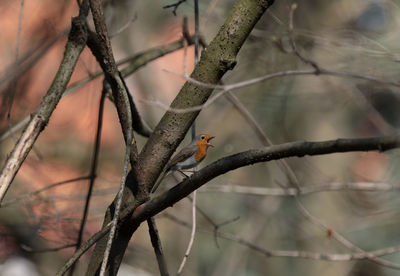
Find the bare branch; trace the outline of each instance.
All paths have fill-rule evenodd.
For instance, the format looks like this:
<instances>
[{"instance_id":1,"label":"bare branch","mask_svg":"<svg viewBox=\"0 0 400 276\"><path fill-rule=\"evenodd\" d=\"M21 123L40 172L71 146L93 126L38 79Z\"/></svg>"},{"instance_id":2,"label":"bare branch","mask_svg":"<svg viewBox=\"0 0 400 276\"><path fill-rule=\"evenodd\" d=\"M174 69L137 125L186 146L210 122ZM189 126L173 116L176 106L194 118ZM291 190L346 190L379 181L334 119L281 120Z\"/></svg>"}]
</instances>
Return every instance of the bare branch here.
<instances>
[{"instance_id":1,"label":"bare branch","mask_svg":"<svg viewBox=\"0 0 400 276\"><path fill-rule=\"evenodd\" d=\"M157 106L167 111L179 114L188 113L198 111L208 107L216 101L220 97L230 91L242 88L262 82L271 79L290 76L311 75L324 75L350 78L367 80L391 86L400 87L400 83L393 81L381 79L372 75L326 69L319 67L318 71L314 69L310 70L290 70L273 73L233 84L219 85L201 82L196 80L191 77L165 70L167 72L182 77L187 81L194 84L205 88L221 90L220 92L208 99L208 101L203 104L186 108L174 108L158 101L147 100L143 100L143 102L154 106Z\"/></svg>"},{"instance_id":2,"label":"bare branch","mask_svg":"<svg viewBox=\"0 0 400 276\"><path fill-rule=\"evenodd\" d=\"M73 255L59 270L56 274L56 276L61 276L65 274L68 270L79 258L81 256L93 245L102 238L110 231L111 227L111 222L102 228L102 230L94 234L91 238L81 245L81 246Z\"/></svg>"},{"instance_id":3,"label":"bare branch","mask_svg":"<svg viewBox=\"0 0 400 276\"><path fill-rule=\"evenodd\" d=\"M97 125L95 139L94 144L93 155L91 163L90 174L90 178L89 182L88 189L86 196L85 204L79 229L78 236L75 248L78 249L81 245L85 226L89 210L90 201L92 197L92 194L97 171L98 159L100 148L101 134L103 121L104 107L105 99L106 95L111 88L107 82L103 80L103 87L100 99L99 105ZM73 275L74 270L75 266L71 266L70 275Z\"/></svg>"},{"instance_id":4,"label":"bare branch","mask_svg":"<svg viewBox=\"0 0 400 276\"><path fill-rule=\"evenodd\" d=\"M167 208L188 195L195 190L214 178L235 169L260 162L264 162L291 157L298 157L336 153L379 150L384 151L400 147L400 136L388 136L367 138L355 139L341 139L318 142L311 142L303 141L287 143L263 148L256 150L251 150L222 158L193 174L171 189L156 197L147 202L144 207L134 213L133 219L141 221Z\"/></svg>"},{"instance_id":5,"label":"bare branch","mask_svg":"<svg viewBox=\"0 0 400 276\"><path fill-rule=\"evenodd\" d=\"M41 132L45 127L52 113L59 101L69 81L79 56L86 44L87 32L84 20L84 15L72 19L72 25L63 59L56 76L53 81L53 82L42 101L37 112L33 116L30 122L20 137L6 161L0 175L0 206L11 183L23 162L32 148L34 143ZM80 14L82 14L82 10L81 8Z\"/></svg>"},{"instance_id":6,"label":"bare branch","mask_svg":"<svg viewBox=\"0 0 400 276\"><path fill-rule=\"evenodd\" d=\"M196 214L197 206L196 201L197 195L197 191L193 191L193 198L191 199L192 203L192 229L188 245L185 254L177 271L177 275L181 274L191 251L194 242L196 230L196 223L197 219ZM194 52L194 64L197 65L199 60L199 13L198 0L194 0L194 15L195 19ZM196 139L196 121L193 121L191 128L192 141ZM184 73L186 76L186 61L187 47L185 47L184 58ZM187 31L187 20L184 20L183 28L184 38ZM197 171L196 167L192 170Z\"/></svg>"},{"instance_id":7,"label":"bare branch","mask_svg":"<svg viewBox=\"0 0 400 276\"><path fill-rule=\"evenodd\" d=\"M142 222L171 206L186 196L212 179L229 171L240 167L260 162L265 162L278 159L292 157L301 157L307 155L318 155L343 152L370 151L375 150L384 151L396 148L400 146L400 136L390 136L388 137L378 137L358 139L340 139L321 142L293 142L240 153L223 158L215 162L200 170L171 189L158 196L155 197L138 207L140 203L134 202L121 212L121 220L125 220L129 215L130 227L137 227ZM56 275L62 275L77 259L110 230L110 224L108 224L95 234L86 242L75 253L59 271Z\"/></svg>"},{"instance_id":8,"label":"bare branch","mask_svg":"<svg viewBox=\"0 0 400 276\"><path fill-rule=\"evenodd\" d=\"M298 198L297 195L294 195L295 201L300 211L304 217L314 224L328 232L330 236L334 238L340 243L350 250L363 254L368 259L378 264L396 269L400 269L400 265L381 259L366 252L351 242L343 236L329 227L324 223L320 220L312 215L304 206ZM294 12L297 8L297 4L292 4L291 9L289 15L289 38L290 44L292 48L293 53L302 61L307 64L311 65L315 69L317 76L320 72L320 68L317 63L301 54L298 50L295 42L292 35L293 31L293 18ZM301 189L299 185L297 185L298 189Z\"/></svg>"},{"instance_id":9,"label":"bare branch","mask_svg":"<svg viewBox=\"0 0 400 276\"><path fill-rule=\"evenodd\" d=\"M21 0L19 16L18 21L17 34L15 50L15 63L18 64L19 60L19 48L20 40L22 25L23 14L25 1ZM16 79L11 85L11 89L9 93L9 97L10 97L8 105L7 117L7 121L8 127L9 129L11 126L11 113L14 99L16 91L17 81Z\"/></svg>"},{"instance_id":10,"label":"bare branch","mask_svg":"<svg viewBox=\"0 0 400 276\"><path fill-rule=\"evenodd\" d=\"M319 253L306 251L288 250L273 250L262 247L249 241L245 239L229 233L219 231L215 234L221 238L233 241L237 243L247 247L252 250L259 252L269 258L274 257L281 257L298 258L318 260L329 261L333 261L337 262L357 260L368 259L367 255L371 256L378 257L395 253L400 251L400 245L395 246L361 253L346 254ZM161 216L163 216L178 224L190 229L190 223L187 222L169 213L165 213ZM199 233L200 232L212 234L215 232L212 229L198 228Z\"/></svg>"},{"instance_id":11,"label":"bare branch","mask_svg":"<svg viewBox=\"0 0 400 276\"><path fill-rule=\"evenodd\" d=\"M90 179L91 176L81 176L83 177L79 177L63 181L51 184L41 189L28 193L16 198L11 199L6 201L2 204L2 208L4 208L12 205L23 200L36 195L45 191L61 185L63 185L79 181Z\"/></svg>"},{"instance_id":12,"label":"bare branch","mask_svg":"<svg viewBox=\"0 0 400 276\"><path fill-rule=\"evenodd\" d=\"M110 34L110 38L112 38L118 35L124 31L135 21L136 21L137 17L136 13L135 15L122 26L117 30L114 33Z\"/></svg>"},{"instance_id":13,"label":"bare branch","mask_svg":"<svg viewBox=\"0 0 400 276\"><path fill-rule=\"evenodd\" d=\"M31 49L18 59L18 63L14 63L7 67L2 73L0 79L0 94L7 92L6 85L9 83L15 82L21 76L35 65L48 51L57 42L68 34L69 27L68 29L62 31L49 41L47 43L47 37L43 39L39 42L37 46Z\"/></svg>"},{"instance_id":14,"label":"bare branch","mask_svg":"<svg viewBox=\"0 0 400 276\"><path fill-rule=\"evenodd\" d=\"M35 248L31 248L27 246L23 246L23 244L21 247L24 251L35 254L38 253L43 253L54 252L69 248L74 247L77 245L75 244L67 244L62 246L51 248L41 248L39 249Z\"/></svg>"},{"instance_id":15,"label":"bare branch","mask_svg":"<svg viewBox=\"0 0 400 276\"><path fill-rule=\"evenodd\" d=\"M177 272L177 276L181 274L184 267L189 256L194 241L196 230L196 192L195 190L193 194L192 205L192 222L190 239L183 259L181 262L181 263Z\"/></svg>"},{"instance_id":16,"label":"bare branch","mask_svg":"<svg viewBox=\"0 0 400 276\"><path fill-rule=\"evenodd\" d=\"M164 6L163 7L164 9L173 8L173 10L172 11L175 16L177 15L176 12L179 6L184 2L186 2L186 0L179 0L175 3Z\"/></svg>"},{"instance_id":17,"label":"bare branch","mask_svg":"<svg viewBox=\"0 0 400 276\"><path fill-rule=\"evenodd\" d=\"M115 210L113 216L112 223L100 271L100 275L105 275L107 265L116 230L117 224L119 219L122 202L128 171L128 167L131 162L132 168L136 171L137 153L136 144L132 145L133 138L132 127L132 110L136 110L133 106L133 100L132 103L129 99L127 87L121 73L119 73L115 62L107 29L104 19L101 0L90 0L90 6L98 38L101 44L97 45L100 49L100 53L102 54L102 68L104 71L107 81L110 83L117 108L126 144L126 148L120 186L115 203Z\"/></svg>"},{"instance_id":18,"label":"bare branch","mask_svg":"<svg viewBox=\"0 0 400 276\"><path fill-rule=\"evenodd\" d=\"M304 216L310 221L314 224L323 229L328 233L330 237L332 237L347 248L362 255L366 259L370 260L378 264L383 266L388 267L395 269L400 269L400 265L380 258L362 249L351 242L338 232L328 226L320 220L312 215L303 205L300 200L296 196L296 202L299 209Z\"/></svg>"},{"instance_id":19,"label":"bare branch","mask_svg":"<svg viewBox=\"0 0 400 276\"><path fill-rule=\"evenodd\" d=\"M276 188L258 187L235 185L208 185L203 187L198 191L203 192L213 192L232 193L248 195L259 196L294 196L307 195L320 192L335 191L357 191L380 192L396 190L400 190L400 186L394 185L388 183L380 182L376 183L372 182L365 182L343 183L338 182L336 183L331 183L319 185L312 186L308 186L297 188Z\"/></svg>"},{"instance_id":20,"label":"bare branch","mask_svg":"<svg viewBox=\"0 0 400 276\"><path fill-rule=\"evenodd\" d=\"M196 65L191 77L205 83L209 83L216 84L228 70L232 70L236 64L236 57L241 47L251 31L260 18L273 2L270 0L254 1L238 0L233 7L231 11L231 15L227 18L217 34L208 46L202 53L199 63ZM199 112L195 112L186 114L175 114L171 112L167 112L160 121L141 152L140 155L141 164L146 168L145 184L150 190L165 165L179 144L183 139ZM201 87L186 82L171 105L172 108L177 108L181 109L201 105L210 97L213 89Z\"/></svg>"},{"instance_id":21,"label":"bare branch","mask_svg":"<svg viewBox=\"0 0 400 276\"><path fill-rule=\"evenodd\" d=\"M185 39L181 39L174 42L168 44L152 48L148 50L139 53L127 58L123 59L116 64L120 66L129 63L128 66L121 70L123 77L127 77L148 63L155 60L164 55L171 53L184 47ZM69 86L63 94L62 97L66 96L78 89L82 87L91 81L103 75L103 71L99 71L86 78L74 83ZM0 142L5 140L12 134L23 128L30 120L30 116L28 116L16 124L0 136ZM190 45L194 43L194 39L189 39L191 40L187 40ZM138 131L139 134L143 134L141 133Z\"/></svg>"},{"instance_id":22,"label":"bare branch","mask_svg":"<svg viewBox=\"0 0 400 276\"><path fill-rule=\"evenodd\" d=\"M161 244L161 240L160 240L157 228L155 223L155 219L152 217L147 220L152 245L154 249L158 264L161 276L167 276L169 275L167 267L167 264L165 260L164 255Z\"/></svg>"}]
</instances>

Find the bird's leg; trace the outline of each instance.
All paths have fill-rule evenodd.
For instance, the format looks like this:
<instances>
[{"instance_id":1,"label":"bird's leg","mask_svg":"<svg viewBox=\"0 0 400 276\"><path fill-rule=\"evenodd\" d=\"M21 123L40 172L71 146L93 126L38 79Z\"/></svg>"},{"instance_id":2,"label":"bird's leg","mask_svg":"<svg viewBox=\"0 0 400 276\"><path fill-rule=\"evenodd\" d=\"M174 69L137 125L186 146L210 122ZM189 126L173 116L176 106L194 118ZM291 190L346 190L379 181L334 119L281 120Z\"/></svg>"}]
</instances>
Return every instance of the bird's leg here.
<instances>
[{"instance_id":1,"label":"bird's leg","mask_svg":"<svg viewBox=\"0 0 400 276\"><path fill-rule=\"evenodd\" d=\"M181 173L185 179L189 177L189 176L185 174L182 170L177 170L177 172Z\"/></svg>"}]
</instances>

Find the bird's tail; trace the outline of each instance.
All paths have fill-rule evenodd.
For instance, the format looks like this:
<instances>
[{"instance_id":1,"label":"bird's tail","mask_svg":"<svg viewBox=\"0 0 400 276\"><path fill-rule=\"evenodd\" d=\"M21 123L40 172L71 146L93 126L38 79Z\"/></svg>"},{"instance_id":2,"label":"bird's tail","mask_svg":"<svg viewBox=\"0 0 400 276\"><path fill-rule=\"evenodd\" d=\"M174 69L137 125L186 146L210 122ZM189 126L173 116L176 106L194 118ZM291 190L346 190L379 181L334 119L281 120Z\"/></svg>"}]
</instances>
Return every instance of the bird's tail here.
<instances>
[{"instance_id":1,"label":"bird's tail","mask_svg":"<svg viewBox=\"0 0 400 276\"><path fill-rule=\"evenodd\" d=\"M164 178L168 173L168 171L164 169L157 180L153 186L151 190L151 193L154 193L157 189L158 187L161 183Z\"/></svg>"}]
</instances>

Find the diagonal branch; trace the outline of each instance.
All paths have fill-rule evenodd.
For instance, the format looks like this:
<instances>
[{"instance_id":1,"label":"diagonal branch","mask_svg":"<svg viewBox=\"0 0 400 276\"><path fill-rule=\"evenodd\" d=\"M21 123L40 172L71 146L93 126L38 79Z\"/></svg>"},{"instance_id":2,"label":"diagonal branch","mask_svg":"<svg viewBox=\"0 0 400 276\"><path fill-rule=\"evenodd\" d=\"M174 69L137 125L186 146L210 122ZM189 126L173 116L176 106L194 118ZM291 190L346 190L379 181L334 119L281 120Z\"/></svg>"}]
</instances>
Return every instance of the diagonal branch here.
<instances>
[{"instance_id":1,"label":"diagonal branch","mask_svg":"<svg viewBox=\"0 0 400 276\"><path fill-rule=\"evenodd\" d=\"M16 204L21 201L26 200L45 191L53 188L58 186L67 184L90 179L92 177L89 175L87 176L83 176L66 180L59 182L54 183L32 192L27 193L15 198L13 198L3 202L2 206L3 208Z\"/></svg>"},{"instance_id":2,"label":"diagonal branch","mask_svg":"<svg viewBox=\"0 0 400 276\"><path fill-rule=\"evenodd\" d=\"M220 29L216 36L202 53L201 58L190 77L202 83L217 84L225 73L235 67L237 54L251 31L262 15L273 2L268 0L260 1L254 1L238 0L232 9L224 24ZM163 168L181 141L199 113L198 111L182 114L177 114L170 112L165 113L163 117L152 134L139 156L141 163L146 169L146 174L144 179L146 187L149 191ZM177 96L171 104L171 108L188 108L205 103L213 91L213 87L202 87L190 82L186 82Z\"/></svg>"},{"instance_id":3,"label":"diagonal branch","mask_svg":"<svg viewBox=\"0 0 400 276\"><path fill-rule=\"evenodd\" d=\"M102 260L100 275L105 275L108 264L109 257L113 243L120 214L127 176L129 163L131 163L132 168L135 172L138 168L137 161L137 149L133 138L132 125L132 114L131 105L134 103L129 101L129 93L121 73L118 71L113 54L104 17L101 0L89 0L94 23L97 34L97 38L99 42L98 46L102 58L101 66L105 74L106 79L109 83L112 89L113 95L125 140L126 146L122 176L121 177L120 188L114 202L115 209L112 215L111 228Z\"/></svg>"},{"instance_id":4,"label":"diagonal branch","mask_svg":"<svg viewBox=\"0 0 400 276\"><path fill-rule=\"evenodd\" d=\"M380 249L366 252L348 253L324 253L305 251L277 250L268 249L237 236L230 233L219 231L215 233L213 230L205 228L199 228L199 232L211 234L215 234L219 237L224 239L233 241L239 244L264 255L268 258L275 257L298 258L337 262L368 259L368 256L376 258L376 257L393 254L400 251L400 245ZM167 213L162 215L174 222L187 228L191 227L189 223L171 214ZM398 269L399 266L382 264L382 265L393 268Z\"/></svg>"},{"instance_id":5,"label":"diagonal branch","mask_svg":"<svg viewBox=\"0 0 400 276\"><path fill-rule=\"evenodd\" d=\"M164 255L161 244L161 241L159 237L158 230L156 226L155 220L153 217L146 220L149 228L149 233L151 240L152 245L154 249L158 264L161 276L167 276L169 275L167 267L167 264Z\"/></svg>"},{"instance_id":6,"label":"diagonal branch","mask_svg":"<svg viewBox=\"0 0 400 276\"><path fill-rule=\"evenodd\" d=\"M121 220L125 223L129 217L129 226L136 230L140 223L170 207L206 183L215 178L232 170L245 166L261 162L266 162L279 159L293 157L302 157L306 155L321 155L335 153L373 151L386 151L400 147L400 136L384 136L382 137L376 137L356 139L341 139L318 142L312 142L302 141L287 143L239 153L222 158L195 173L171 189L160 195L139 206L137 202L133 202L125 209L121 213ZM56 275L61 275L83 254L95 243L110 231L110 225L105 225L102 230L93 235L68 261Z\"/></svg>"},{"instance_id":7,"label":"diagonal branch","mask_svg":"<svg viewBox=\"0 0 400 276\"><path fill-rule=\"evenodd\" d=\"M117 63L118 66L128 64L126 67L121 70L123 77L129 76L148 63L168 54L178 50L184 47L184 42L186 39L189 45L194 43L193 35L188 37L182 38L178 40L165 45L158 46L136 54L130 57L123 59ZM97 72L86 78L72 84L67 88L63 94L63 97L82 87L91 81L103 75L103 72ZM30 117L28 116L22 120L0 136L0 142L6 139L11 135L24 127L29 121ZM143 136L145 134L140 130L140 126L133 125L134 130ZM58 41L59 37L53 41ZM145 131L146 126L143 126ZM55 43L52 41L53 45ZM1 78L0 81L1 84Z\"/></svg>"},{"instance_id":8,"label":"diagonal branch","mask_svg":"<svg viewBox=\"0 0 400 276\"><path fill-rule=\"evenodd\" d=\"M218 83L224 74L235 66L237 54L255 25L266 10L274 2L270 0L261 0L257 1L237 0L225 22L216 36L207 48L203 52L200 60L191 76L195 79L207 83ZM133 183L126 183L132 186L136 197L124 198L124 204L131 206L137 206L147 200L147 194L170 157L184 137L186 133L199 113L195 112L187 114L176 114L167 112L163 117L157 127L153 132L139 156L138 161L134 155L132 167ZM183 87L173 102L171 107L178 108L184 108L204 103L212 93L213 88L204 88L187 82ZM132 235L140 224L128 221L118 228L115 242L116 246L115 255L112 256L113 264L111 275L116 274L126 248ZM98 257L102 255L104 250L104 239L97 244L91 259L88 270L88 274L98 272L99 266ZM88 44L97 57L96 49L92 49L92 36L89 32ZM104 222L104 226L108 225L109 213ZM100 64L105 61L98 58ZM118 99L115 100L118 108ZM121 123L124 124L120 116ZM101 55L102 49L99 49Z\"/></svg>"},{"instance_id":9,"label":"diagonal branch","mask_svg":"<svg viewBox=\"0 0 400 276\"><path fill-rule=\"evenodd\" d=\"M154 215L171 206L214 178L233 170L256 163L282 159L282 158L310 156L349 152L384 151L400 147L400 136L396 135L392 136L386 136L355 139L340 139L317 142L300 141L281 144L254 150L250 150L225 157L218 160L191 175L191 176L164 193L150 200L141 208L134 213L132 219L138 222L140 222Z\"/></svg>"},{"instance_id":10,"label":"diagonal branch","mask_svg":"<svg viewBox=\"0 0 400 276\"><path fill-rule=\"evenodd\" d=\"M65 90L80 55L86 44L87 36L87 30L84 22L87 15L87 4L82 4L79 16L72 19L72 24L63 58L57 73L49 89L43 99L38 109L31 119L27 126L21 135L5 163L0 175L0 205L9 187L20 167L32 148L34 143L49 121L51 115Z\"/></svg>"}]
</instances>

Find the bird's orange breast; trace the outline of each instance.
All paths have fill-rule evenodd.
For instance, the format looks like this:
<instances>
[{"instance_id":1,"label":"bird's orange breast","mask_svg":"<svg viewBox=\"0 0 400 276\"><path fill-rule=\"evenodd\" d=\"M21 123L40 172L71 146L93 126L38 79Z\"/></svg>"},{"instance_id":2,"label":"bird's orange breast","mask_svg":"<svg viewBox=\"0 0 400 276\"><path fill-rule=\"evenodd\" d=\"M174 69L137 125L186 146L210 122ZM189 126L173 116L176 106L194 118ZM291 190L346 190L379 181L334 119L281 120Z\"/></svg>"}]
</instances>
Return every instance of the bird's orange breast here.
<instances>
[{"instance_id":1,"label":"bird's orange breast","mask_svg":"<svg viewBox=\"0 0 400 276\"><path fill-rule=\"evenodd\" d=\"M208 145L206 144L200 144L202 143L198 144L198 149L195 154L195 159L197 162L201 162L205 157L207 152Z\"/></svg>"}]
</instances>

